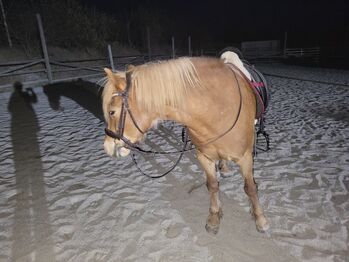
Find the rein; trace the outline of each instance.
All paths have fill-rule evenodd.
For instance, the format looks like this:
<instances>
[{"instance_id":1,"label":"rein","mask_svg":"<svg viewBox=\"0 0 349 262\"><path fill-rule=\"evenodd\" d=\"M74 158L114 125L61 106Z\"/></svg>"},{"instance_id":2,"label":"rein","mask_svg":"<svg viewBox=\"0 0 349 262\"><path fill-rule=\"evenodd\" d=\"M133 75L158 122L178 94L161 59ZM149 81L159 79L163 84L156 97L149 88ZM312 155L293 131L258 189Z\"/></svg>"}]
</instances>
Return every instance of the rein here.
<instances>
[{"instance_id":1,"label":"rein","mask_svg":"<svg viewBox=\"0 0 349 262\"><path fill-rule=\"evenodd\" d=\"M186 130L186 128L183 128L182 131L182 140L184 143L182 151L177 160L173 165L172 167L162 174L157 176L153 176L146 173L140 168L136 159L134 152L132 152L132 159L135 165L139 172L149 178L159 178L163 177L169 173L178 165L182 158L184 154L185 151L186 153L186 149L188 142L188 133Z\"/></svg>"},{"instance_id":2,"label":"rein","mask_svg":"<svg viewBox=\"0 0 349 262\"><path fill-rule=\"evenodd\" d=\"M110 137L124 142L126 146L124 147L130 150L145 154L162 155L176 154L180 154L179 158L173 166L167 171L165 173L158 176L152 176L143 172L140 168L135 158L135 155L132 151L132 158L138 170L144 175L150 178L159 178L164 176L171 172L178 164L183 156L185 152L193 151L194 149L206 146L216 141L231 131L235 126L240 116L242 107L242 96L240 84L237 78L236 73L234 69L240 71L234 64L229 64L229 67L233 72L236 82L238 86L240 101L237 115L232 125L224 132L216 137L211 139L205 143L197 146L192 146L189 148L187 148L188 140L188 132L186 127L183 128L182 133L182 141L184 142L184 146L181 150L173 151L160 151L146 150L140 147L135 143L132 142L124 136L125 122L127 114L128 113L134 125L140 133L145 134L145 132L141 130L134 117L128 103L129 93L132 84L131 77L131 73L129 72L126 73L126 89L122 92L114 93L111 97L122 97L122 102L119 121L117 130L115 132L105 127L105 134Z\"/></svg>"}]
</instances>

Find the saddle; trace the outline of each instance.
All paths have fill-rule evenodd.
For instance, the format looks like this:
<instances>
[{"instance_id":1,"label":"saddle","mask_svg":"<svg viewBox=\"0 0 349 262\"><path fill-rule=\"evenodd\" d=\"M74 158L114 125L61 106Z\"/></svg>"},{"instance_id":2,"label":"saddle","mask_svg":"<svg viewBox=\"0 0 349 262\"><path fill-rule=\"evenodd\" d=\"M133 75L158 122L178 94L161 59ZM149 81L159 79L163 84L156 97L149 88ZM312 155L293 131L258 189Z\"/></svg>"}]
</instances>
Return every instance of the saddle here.
<instances>
[{"instance_id":1,"label":"saddle","mask_svg":"<svg viewBox=\"0 0 349 262\"><path fill-rule=\"evenodd\" d=\"M244 66L250 74L252 79L250 82L252 88L255 94L256 98L257 106L256 119L260 119L266 111L267 108L269 103L270 98L270 94L268 89L267 82L262 73L255 68L254 66L244 62Z\"/></svg>"},{"instance_id":2,"label":"saddle","mask_svg":"<svg viewBox=\"0 0 349 262\"><path fill-rule=\"evenodd\" d=\"M265 113L270 99L270 95L267 84L266 80L262 74L252 65L251 65L246 62L243 63L243 64L246 70L250 73L251 79L251 80L235 65L230 63L226 63L232 70L236 69L249 83L252 90L254 91L256 99L256 114L255 118L258 120L262 118L264 113Z\"/></svg>"},{"instance_id":3,"label":"saddle","mask_svg":"<svg viewBox=\"0 0 349 262\"><path fill-rule=\"evenodd\" d=\"M257 137L258 142L258 137L261 133L264 137L266 142L265 149L260 148L255 145L254 156L256 156L257 148L263 151L267 151L270 149L270 145L269 134L265 130L264 115L268 106L270 98L270 94L268 89L267 82L262 73L257 70L254 66L244 61L243 64L245 68L249 73L251 77L251 81L236 65L229 63L224 63L227 65L233 70L236 69L246 80L250 85L251 88L254 92L256 100L256 114L255 118L257 121L257 129L258 129L256 133Z\"/></svg>"}]
</instances>

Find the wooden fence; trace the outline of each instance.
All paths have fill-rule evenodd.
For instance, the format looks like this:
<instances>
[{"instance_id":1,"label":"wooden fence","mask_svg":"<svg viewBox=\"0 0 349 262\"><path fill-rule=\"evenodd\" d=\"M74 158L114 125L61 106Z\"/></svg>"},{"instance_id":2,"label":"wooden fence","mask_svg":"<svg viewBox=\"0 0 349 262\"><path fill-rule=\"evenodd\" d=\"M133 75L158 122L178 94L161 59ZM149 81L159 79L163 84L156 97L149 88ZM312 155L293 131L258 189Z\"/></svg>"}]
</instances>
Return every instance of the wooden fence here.
<instances>
[{"instance_id":1,"label":"wooden fence","mask_svg":"<svg viewBox=\"0 0 349 262\"><path fill-rule=\"evenodd\" d=\"M254 50L250 49L244 53L244 58L249 61L254 63L259 62L279 62L299 60L306 60L316 62L320 61L320 56L321 52L320 47L312 47L310 48L287 48L283 50L275 50L271 51L256 49Z\"/></svg>"},{"instance_id":2,"label":"wooden fence","mask_svg":"<svg viewBox=\"0 0 349 262\"><path fill-rule=\"evenodd\" d=\"M112 70L123 70L126 64L141 64L153 60L160 60L174 58L183 54L178 52L175 46L175 38L172 37L172 54L152 54L150 44L150 37L148 40L148 53L144 54L123 56L113 56L112 49L110 45L107 46L108 56L99 58L68 60L52 60L48 53L44 31L40 15L36 14L41 43L43 57L29 60L8 62L0 63L0 91L4 89L12 87L12 83L20 79L24 86L43 85L41 84L53 83L78 79L101 78L104 75L103 68L106 67L112 68ZM188 54L184 55L192 55L191 38L189 35L188 40Z\"/></svg>"},{"instance_id":3,"label":"wooden fence","mask_svg":"<svg viewBox=\"0 0 349 262\"><path fill-rule=\"evenodd\" d=\"M290 48L286 49L283 55L287 58L296 57L296 58L313 57L319 57L320 55L320 47L312 47L310 48Z\"/></svg>"},{"instance_id":4,"label":"wooden fence","mask_svg":"<svg viewBox=\"0 0 349 262\"><path fill-rule=\"evenodd\" d=\"M40 85L50 83L80 79L100 78L104 75L103 68L108 67L114 70L123 70L126 64L142 64L151 60L159 60L173 58L182 55L193 55L191 37L188 37L188 54L178 54L175 44L175 37L171 38L172 46L172 50L171 54L152 54L150 44L150 37L148 40L148 53L144 54L127 56L113 56L111 45L107 46L108 57L68 60L52 60L48 53L44 31L40 15L36 15L39 30L43 57L29 60L0 63L0 91L4 89L12 87L13 82L20 80L24 86ZM262 62L272 62L304 58L318 61L320 54L320 47L308 48L286 48L282 51L278 48L269 48L265 49L264 45L260 48L257 46L246 46L244 54L244 58L253 63ZM218 56L218 50L201 50L201 52L197 51L194 55L200 56ZM265 41L261 44L271 42Z\"/></svg>"}]
</instances>

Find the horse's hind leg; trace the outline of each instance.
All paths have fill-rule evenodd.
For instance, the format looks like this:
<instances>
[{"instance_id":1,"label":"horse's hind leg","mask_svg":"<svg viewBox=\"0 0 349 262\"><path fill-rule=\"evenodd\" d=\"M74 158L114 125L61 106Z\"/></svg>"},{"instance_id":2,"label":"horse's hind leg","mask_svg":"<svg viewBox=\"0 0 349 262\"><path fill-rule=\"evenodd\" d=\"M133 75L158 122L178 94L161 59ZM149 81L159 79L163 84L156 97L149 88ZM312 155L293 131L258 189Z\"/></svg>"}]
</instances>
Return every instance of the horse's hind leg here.
<instances>
[{"instance_id":1,"label":"horse's hind leg","mask_svg":"<svg viewBox=\"0 0 349 262\"><path fill-rule=\"evenodd\" d=\"M263 211L260 205L258 197L257 188L253 175L253 160L252 153L247 152L237 163L239 164L244 180L245 186L244 184L244 189L249 198L252 205L251 211L255 218L257 230L261 232L264 232L269 229L269 224L263 213Z\"/></svg>"},{"instance_id":2,"label":"horse's hind leg","mask_svg":"<svg viewBox=\"0 0 349 262\"><path fill-rule=\"evenodd\" d=\"M219 229L220 220L223 214L222 212L221 205L219 198L219 183L216 176L215 162L208 158L202 153L198 152L197 158L201 164L204 169L206 176L206 183L210 196L210 202L209 215L207 219L205 227L208 233L216 234Z\"/></svg>"}]
</instances>

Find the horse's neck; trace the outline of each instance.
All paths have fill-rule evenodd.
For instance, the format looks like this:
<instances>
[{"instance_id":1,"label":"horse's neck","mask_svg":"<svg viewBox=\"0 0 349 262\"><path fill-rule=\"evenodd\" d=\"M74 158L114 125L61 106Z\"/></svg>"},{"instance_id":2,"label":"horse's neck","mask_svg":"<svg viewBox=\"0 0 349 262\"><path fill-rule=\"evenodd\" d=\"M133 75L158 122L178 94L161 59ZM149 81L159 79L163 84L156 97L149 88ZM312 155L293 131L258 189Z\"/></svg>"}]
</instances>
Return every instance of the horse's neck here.
<instances>
[{"instance_id":1,"label":"horse's neck","mask_svg":"<svg viewBox=\"0 0 349 262\"><path fill-rule=\"evenodd\" d=\"M160 113L151 114L150 116L151 122L151 127L156 127L159 122L165 120L174 121L180 124L186 125L187 126L189 124L190 120L189 114L188 113L184 111L180 111L176 109L169 107L167 107Z\"/></svg>"}]
</instances>

